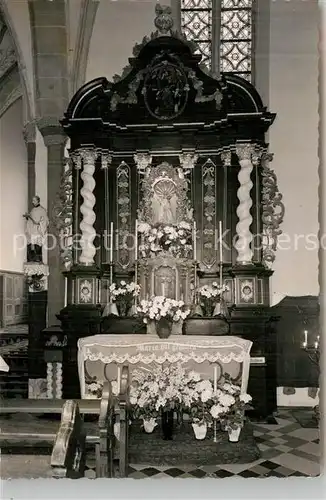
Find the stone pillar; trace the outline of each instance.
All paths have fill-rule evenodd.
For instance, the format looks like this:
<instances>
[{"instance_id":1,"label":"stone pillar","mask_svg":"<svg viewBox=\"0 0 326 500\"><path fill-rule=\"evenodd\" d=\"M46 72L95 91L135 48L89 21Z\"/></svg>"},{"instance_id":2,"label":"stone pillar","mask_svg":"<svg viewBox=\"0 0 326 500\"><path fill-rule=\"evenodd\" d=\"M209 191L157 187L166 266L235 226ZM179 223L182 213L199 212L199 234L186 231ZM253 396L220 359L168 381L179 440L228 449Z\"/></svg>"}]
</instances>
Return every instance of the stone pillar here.
<instances>
[{"instance_id":1,"label":"stone pillar","mask_svg":"<svg viewBox=\"0 0 326 500\"><path fill-rule=\"evenodd\" d=\"M238 253L237 260L237 264L244 265L252 264L253 253L250 245L253 239L253 236L250 230L250 226L253 220L250 211L252 204L252 200L250 194L253 184L251 180L251 173L253 169L253 165L251 160L252 148L251 144L245 144L236 146L236 153L239 159L240 169L238 176L240 186L237 192L239 203L236 213L239 219L236 228L238 239L235 246Z\"/></svg>"},{"instance_id":2,"label":"stone pillar","mask_svg":"<svg viewBox=\"0 0 326 500\"><path fill-rule=\"evenodd\" d=\"M51 120L45 119L37 123L42 134L47 151L48 158L47 163L47 194L48 202L47 207L49 220L48 237L48 265L49 269L48 288L48 309L47 320L49 326L60 323L56 316L64 306L64 279L62 275L59 242L55 225L53 211L56 201L57 193L59 192L63 168L64 149L67 138L56 119ZM52 121L58 123L53 125Z\"/></svg>"},{"instance_id":3,"label":"stone pillar","mask_svg":"<svg viewBox=\"0 0 326 500\"><path fill-rule=\"evenodd\" d=\"M28 176L28 201L29 205L28 210L30 211L32 208L32 199L37 193L35 192L36 188L36 172L35 168L36 148L36 127L35 122L29 122L24 125L23 134L27 149L27 154Z\"/></svg>"}]
</instances>

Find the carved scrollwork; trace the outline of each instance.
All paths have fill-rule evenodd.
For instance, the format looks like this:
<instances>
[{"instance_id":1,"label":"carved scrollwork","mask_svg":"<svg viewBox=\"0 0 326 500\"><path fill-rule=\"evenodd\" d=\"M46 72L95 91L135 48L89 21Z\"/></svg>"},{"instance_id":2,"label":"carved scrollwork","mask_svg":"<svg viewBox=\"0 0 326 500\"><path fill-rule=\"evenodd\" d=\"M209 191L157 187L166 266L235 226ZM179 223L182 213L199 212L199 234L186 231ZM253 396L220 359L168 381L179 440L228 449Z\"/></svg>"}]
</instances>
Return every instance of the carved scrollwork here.
<instances>
[{"instance_id":1,"label":"carved scrollwork","mask_svg":"<svg viewBox=\"0 0 326 500\"><path fill-rule=\"evenodd\" d=\"M220 110L221 108L223 96L221 92L218 87L213 94L208 95L204 95L203 82L197 78L195 72L192 70L188 70L188 78L192 81L194 89L196 90L195 102L202 103L213 101L215 101L216 109Z\"/></svg>"},{"instance_id":2,"label":"carved scrollwork","mask_svg":"<svg viewBox=\"0 0 326 500\"><path fill-rule=\"evenodd\" d=\"M279 227L283 220L284 219L285 207L282 201L282 195L278 190L276 173L269 167L269 162L273 160L273 155L270 153L263 153L261 158L262 170L262 218L264 239L263 258L264 263L271 265L275 259L275 254L277 247L277 240L282 231Z\"/></svg>"},{"instance_id":3,"label":"carved scrollwork","mask_svg":"<svg viewBox=\"0 0 326 500\"><path fill-rule=\"evenodd\" d=\"M206 268L211 269L216 263L215 239L216 217L216 166L209 158L202 167L203 202L203 224L202 247L202 263Z\"/></svg>"},{"instance_id":4,"label":"carved scrollwork","mask_svg":"<svg viewBox=\"0 0 326 500\"><path fill-rule=\"evenodd\" d=\"M111 98L110 104L110 108L112 112L116 111L117 107L120 103L132 105L133 104L137 104L138 101L137 96L137 91L139 87L140 83L143 79L144 76L142 71L137 73L135 78L131 82L128 87L128 91L127 95L123 96L120 95L116 92L114 92ZM118 81L116 77L115 76L115 81Z\"/></svg>"},{"instance_id":5,"label":"carved scrollwork","mask_svg":"<svg viewBox=\"0 0 326 500\"><path fill-rule=\"evenodd\" d=\"M118 229L117 261L119 266L124 269L128 268L130 264L130 253L128 247L128 243L127 239L130 233L131 227L131 190L130 167L123 160L119 166L118 166L116 174L117 192L117 231Z\"/></svg>"}]
</instances>

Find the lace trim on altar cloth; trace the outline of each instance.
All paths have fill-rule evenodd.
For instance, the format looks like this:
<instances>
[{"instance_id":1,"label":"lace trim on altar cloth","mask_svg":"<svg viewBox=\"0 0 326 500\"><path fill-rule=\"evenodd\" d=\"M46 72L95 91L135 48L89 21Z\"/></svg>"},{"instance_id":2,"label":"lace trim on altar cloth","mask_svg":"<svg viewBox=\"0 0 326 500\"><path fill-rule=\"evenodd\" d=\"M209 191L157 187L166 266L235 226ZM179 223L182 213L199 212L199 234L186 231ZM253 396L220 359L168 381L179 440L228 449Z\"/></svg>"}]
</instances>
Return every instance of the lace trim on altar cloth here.
<instances>
[{"instance_id":1,"label":"lace trim on altar cloth","mask_svg":"<svg viewBox=\"0 0 326 500\"><path fill-rule=\"evenodd\" d=\"M131 364L135 364L139 363L150 364L154 362L160 364L167 362L173 363L178 362L184 363L189 361L193 361L197 363L201 363L208 361L212 363L221 362L226 364L234 361L240 363L244 362L248 358L249 354L242 351L241 353L229 352L224 354L220 352L215 351L211 353L207 352L200 353L192 351L193 352L179 352L173 353L165 352L158 354L157 352L149 354L141 352L133 355L128 353L122 354L113 353L105 356L102 352L93 352L91 349L87 348L84 352L84 360L96 361L100 361L106 364L115 363L122 364L127 361Z\"/></svg>"}]
</instances>

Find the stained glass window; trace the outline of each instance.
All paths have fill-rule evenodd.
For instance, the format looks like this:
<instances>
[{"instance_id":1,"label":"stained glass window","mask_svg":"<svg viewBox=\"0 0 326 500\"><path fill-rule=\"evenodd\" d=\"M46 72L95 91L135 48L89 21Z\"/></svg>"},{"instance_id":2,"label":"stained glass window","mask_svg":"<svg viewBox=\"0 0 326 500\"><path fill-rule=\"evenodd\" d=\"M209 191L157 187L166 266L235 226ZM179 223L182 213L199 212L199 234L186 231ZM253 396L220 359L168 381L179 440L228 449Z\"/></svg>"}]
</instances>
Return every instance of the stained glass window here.
<instances>
[{"instance_id":1,"label":"stained glass window","mask_svg":"<svg viewBox=\"0 0 326 500\"><path fill-rule=\"evenodd\" d=\"M196 52L201 54L202 58L201 62L210 68L211 64L212 42L212 0L181 0L181 28L187 39L195 42L198 48Z\"/></svg>"},{"instance_id":2,"label":"stained glass window","mask_svg":"<svg viewBox=\"0 0 326 500\"><path fill-rule=\"evenodd\" d=\"M253 36L253 8L254 0L181 0L181 28L186 37L197 44L199 53L203 56L202 61L208 68L214 70L214 60L212 60L213 47L219 47L219 56L215 59L222 73L234 73L251 81L252 70Z\"/></svg>"}]
</instances>

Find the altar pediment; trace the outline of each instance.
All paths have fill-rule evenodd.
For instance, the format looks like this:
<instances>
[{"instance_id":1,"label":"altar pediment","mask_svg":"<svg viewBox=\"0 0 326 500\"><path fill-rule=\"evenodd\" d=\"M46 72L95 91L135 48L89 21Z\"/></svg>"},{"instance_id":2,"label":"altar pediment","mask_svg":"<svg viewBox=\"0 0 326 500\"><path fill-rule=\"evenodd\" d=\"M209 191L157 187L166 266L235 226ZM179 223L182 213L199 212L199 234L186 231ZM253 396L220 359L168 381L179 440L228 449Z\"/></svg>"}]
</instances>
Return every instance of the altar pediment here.
<instances>
[{"instance_id":1,"label":"altar pediment","mask_svg":"<svg viewBox=\"0 0 326 500\"><path fill-rule=\"evenodd\" d=\"M110 83L105 77L97 78L86 84L79 90L71 101L63 121L64 128L74 125L80 134L85 124L85 119L91 119L94 130L110 129L113 136L127 133L132 130L133 134L146 125L152 131L167 127L177 130L186 123L191 123L192 127L205 130L205 134L209 133L216 134L217 129L222 135L226 126L228 136L232 135L232 128L235 127L234 135L239 135L239 131L235 124L239 119L239 113L248 114L246 128L241 131L246 139L250 139L252 129L266 131L276 116L266 111L259 95L253 86L246 80L233 75L222 74L220 78L216 78L200 65L201 56L195 53L196 48L180 34L171 30L167 32L158 30L134 47L134 57L129 59L129 64L123 71L121 76L116 75Z\"/></svg>"}]
</instances>

